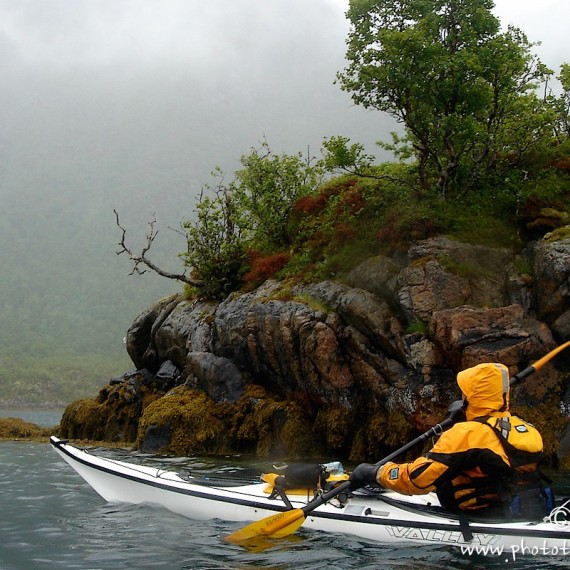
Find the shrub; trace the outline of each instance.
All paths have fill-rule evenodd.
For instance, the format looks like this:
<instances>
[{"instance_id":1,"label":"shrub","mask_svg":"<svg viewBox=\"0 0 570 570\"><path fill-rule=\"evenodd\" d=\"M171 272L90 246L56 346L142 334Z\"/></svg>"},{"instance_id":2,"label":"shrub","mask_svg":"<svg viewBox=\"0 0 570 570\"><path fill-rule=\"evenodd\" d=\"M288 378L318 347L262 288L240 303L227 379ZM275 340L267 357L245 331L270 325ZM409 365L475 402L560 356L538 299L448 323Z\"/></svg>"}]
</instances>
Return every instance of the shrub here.
<instances>
[{"instance_id":1,"label":"shrub","mask_svg":"<svg viewBox=\"0 0 570 570\"><path fill-rule=\"evenodd\" d=\"M243 281L244 287L248 290L253 289L274 276L286 265L290 258L289 254L283 252L279 252L268 256L262 257L260 253L256 251L249 251L248 256L250 269L243 277Z\"/></svg>"}]
</instances>

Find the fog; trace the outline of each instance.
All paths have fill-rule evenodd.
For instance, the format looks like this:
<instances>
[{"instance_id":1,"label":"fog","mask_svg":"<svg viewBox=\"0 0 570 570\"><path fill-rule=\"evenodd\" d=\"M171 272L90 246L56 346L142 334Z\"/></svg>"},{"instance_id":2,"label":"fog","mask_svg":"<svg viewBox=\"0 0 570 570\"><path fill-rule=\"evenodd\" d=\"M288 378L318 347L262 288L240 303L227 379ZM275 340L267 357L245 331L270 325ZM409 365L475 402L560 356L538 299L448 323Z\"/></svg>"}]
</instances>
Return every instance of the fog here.
<instances>
[{"instance_id":1,"label":"fog","mask_svg":"<svg viewBox=\"0 0 570 570\"><path fill-rule=\"evenodd\" d=\"M201 187L211 181L210 172L218 165L230 176L239 166L239 158L265 138L275 152L319 152L323 138L341 134L363 144L381 160L387 158L374 143L388 138L395 125L389 117L354 106L349 96L334 83L336 73L343 69L348 24L345 18L348 0L101 0L0 0L0 64L2 71L0 94L0 223L2 278L0 286L0 314L3 326L0 358L18 359L27 350L38 356L65 342L75 354L97 345L103 333L108 339L101 350L123 351L122 338L132 319L152 301L180 286L151 276L129 277L130 263L114 254L119 236L112 209L117 208L135 249L144 236L147 222L155 212L160 232L153 260L171 270L181 270L176 254L185 248L179 235L166 229L191 216L195 198ZM567 0L498 0L495 12L504 24L519 25L533 41L543 41L536 51L554 69L567 58L566 28L570 10ZM45 346L37 338L48 335Z\"/></svg>"}]
</instances>

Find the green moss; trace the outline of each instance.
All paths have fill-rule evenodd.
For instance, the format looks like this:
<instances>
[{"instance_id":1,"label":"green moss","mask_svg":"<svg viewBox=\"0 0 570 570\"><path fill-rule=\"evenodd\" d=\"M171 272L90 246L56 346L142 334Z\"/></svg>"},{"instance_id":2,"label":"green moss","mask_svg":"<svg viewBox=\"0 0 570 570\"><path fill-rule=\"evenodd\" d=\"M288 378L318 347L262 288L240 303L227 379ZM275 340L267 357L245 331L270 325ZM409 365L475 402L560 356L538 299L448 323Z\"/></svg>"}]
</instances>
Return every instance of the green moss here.
<instances>
[{"instance_id":1,"label":"green moss","mask_svg":"<svg viewBox=\"0 0 570 570\"><path fill-rule=\"evenodd\" d=\"M570 421L568 417L563 417L561 413L553 413L557 408L557 404L551 400L537 405L527 406L519 406L510 411L531 423L538 429L542 436L544 445L544 452L549 459L558 454L560 435ZM567 460L570 467L570 456Z\"/></svg>"},{"instance_id":2,"label":"green moss","mask_svg":"<svg viewBox=\"0 0 570 570\"><path fill-rule=\"evenodd\" d=\"M492 272L481 267L482 266L466 263L462 263L446 255L438 255L437 259L441 266L448 272L466 279L473 279L483 277L491 277L493 276Z\"/></svg>"},{"instance_id":3,"label":"green moss","mask_svg":"<svg viewBox=\"0 0 570 570\"><path fill-rule=\"evenodd\" d=\"M201 454L217 452L222 453L229 450L229 442L227 438L227 427L219 417L218 405L204 393L182 386L172 390L162 397L155 400L146 407L139 422L137 438L137 445L141 448L147 429L153 426L165 426L169 428L170 434L170 441L162 451L167 451L178 455Z\"/></svg>"},{"instance_id":4,"label":"green moss","mask_svg":"<svg viewBox=\"0 0 570 570\"><path fill-rule=\"evenodd\" d=\"M389 412L387 413L377 413L370 421L362 421L362 425L356 434L350 453L349 459L356 462L365 461L377 462L389 453L411 440L416 434L403 412Z\"/></svg>"},{"instance_id":5,"label":"green moss","mask_svg":"<svg viewBox=\"0 0 570 570\"><path fill-rule=\"evenodd\" d=\"M531 263L527 260L521 258L521 257L517 256L514 260L513 265L515 269L519 274L524 275L532 275L533 272Z\"/></svg>"},{"instance_id":6,"label":"green moss","mask_svg":"<svg viewBox=\"0 0 570 570\"><path fill-rule=\"evenodd\" d=\"M354 430L355 422L354 411L344 406L338 406L330 406L323 408L318 412L313 429L318 438L325 442L327 452L340 457L347 457Z\"/></svg>"},{"instance_id":7,"label":"green moss","mask_svg":"<svg viewBox=\"0 0 570 570\"><path fill-rule=\"evenodd\" d=\"M314 311L317 312L322 312L328 314L332 312L332 308L325 303L317 299L310 295L306 294L300 294L294 296L292 300L306 305Z\"/></svg>"},{"instance_id":8,"label":"green moss","mask_svg":"<svg viewBox=\"0 0 570 570\"><path fill-rule=\"evenodd\" d=\"M415 334L419 333L423 336L428 336L428 325L424 322L419 320L415 320L410 322L406 328L406 334Z\"/></svg>"},{"instance_id":9,"label":"green moss","mask_svg":"<svg viewBox=\"0 0 570 570\"><path fill-rule=\"evenodd\" d=\"M556 229L549 233L544 236L544 241L551 243L554 242L563 240L570 239L570 225L567 225Z\"/></svg>"},{"instance_id":10,"label":"green moss","mask_svg":"<svg viewBox=\"0 0 570 570\"><path fill-rule=\"evenodd\" d=\"M62 437L70 439L84 439L97 441L101 441L106 439L102 417L106 416L104 408L96 399L82 399L74 402L68 405L63 414L60 425L60 432Z\"/></svg>"},{"instance_id":11,"label":"green moss","mask_svg":"<svg viewBox=\"0 0 570 570\"><path fill-rule=\"evenodd\" d=\"M132 443L136 441L139 419L143 410L161 395L140 381L134 380L106 386L100 390L97 398L77 400L68 405L62 417L61 426L61 433L64 438L98 441Z\"/></svg>"},{"instance_id":12,"label":"green moss","mask_svg":"<svg viewBox=\"0 0 570 570\"><path fill-rule=\"evenodd\" d=\"M323 448L312 432L312 427L306 414L299 404L285 400L278 400L269 392L257 385L251 385L246 388L246 392L236 405L237 411L233 418L233 431L236 448L240 451L254 453L259 456L278 458L304 458L320 454Z\"/></svg>"}]
</instances>

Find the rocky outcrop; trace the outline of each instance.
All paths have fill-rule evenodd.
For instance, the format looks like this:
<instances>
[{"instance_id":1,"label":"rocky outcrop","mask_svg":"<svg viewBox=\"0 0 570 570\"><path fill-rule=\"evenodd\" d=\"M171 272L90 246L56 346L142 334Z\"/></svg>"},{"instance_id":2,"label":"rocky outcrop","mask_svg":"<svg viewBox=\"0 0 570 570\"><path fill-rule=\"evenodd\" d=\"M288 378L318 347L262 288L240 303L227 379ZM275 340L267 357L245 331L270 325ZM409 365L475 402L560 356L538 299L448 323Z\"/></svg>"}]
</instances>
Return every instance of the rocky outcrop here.
<instances>
[{"instance_id":1,"label":"rocky outcrop","mask_svg":"<svg viewBox=\"0 0 570 570\"><path fill-rule=\"evenodd\" d=\"M516 258L506 250L467 245L441 236L415 244L405 256L371 258L352 271L343 282L327 281L290 288L271 280L253 292L232 295L220 303L186 299L178 294L152 306L135 320L127 335L127 350L137 370L113 381L94 399L69 405L62 420L62 436L134 441L142 450L165 450L182 454L242 452L272 456L307 457L314 455L375 461L400 444L444 418L448 404L460 396L454 380L457 371L483 361L503 362L514 374L568 338L570 307L570 241L540 242L526 252L524 259ZM568 422L569 401L562 357L513 389L513 404L544 430L548 451L554 456L559 450L558 441Z\"/></svg>"}]
</instances>

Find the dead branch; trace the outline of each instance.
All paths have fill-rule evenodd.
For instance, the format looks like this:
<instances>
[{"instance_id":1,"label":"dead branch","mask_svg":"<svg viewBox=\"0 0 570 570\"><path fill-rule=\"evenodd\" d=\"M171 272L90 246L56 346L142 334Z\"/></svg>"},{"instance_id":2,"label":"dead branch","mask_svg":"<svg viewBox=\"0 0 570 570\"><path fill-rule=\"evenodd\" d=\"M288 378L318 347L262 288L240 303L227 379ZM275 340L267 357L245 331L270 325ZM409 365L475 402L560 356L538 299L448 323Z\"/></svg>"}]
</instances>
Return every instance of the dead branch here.
<instances>
[{"instance_id":1,"label":"dead branch","mask_svg":"<svg viewBox=\"0 0 570 570\"><path fill-rule=\"evenodd\" d=\"M133 263L133 268L129 275L137 274L141 275L147 272L148 269L163 277L170 279L177 280L195 287L205 287L205 282L193 280L184 273L180 274L171 273L160 268L149 259L146 256L158 234L158 230L155 229L156 221L155 215L152 220L148 222L149 230L146 237L146 243L138 256L126 245L126 229L121 225L118 212L114 209L116 219L116 223L122 232L121 239L118 244L121 249L116 252L117 255L126 254Z\"/></svg>"}]
</instances>

